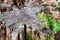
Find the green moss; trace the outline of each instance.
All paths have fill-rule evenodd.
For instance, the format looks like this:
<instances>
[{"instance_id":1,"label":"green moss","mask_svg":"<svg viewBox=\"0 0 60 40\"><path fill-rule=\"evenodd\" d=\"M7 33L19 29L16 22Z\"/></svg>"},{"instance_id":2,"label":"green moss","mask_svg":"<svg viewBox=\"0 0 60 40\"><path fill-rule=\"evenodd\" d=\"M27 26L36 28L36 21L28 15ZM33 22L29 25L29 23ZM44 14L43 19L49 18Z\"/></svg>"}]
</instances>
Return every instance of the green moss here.
<instances>
[{"instance_id":1,"label":"green moss","mask_svg":"<svg viewBox=\"0 0 60 40\"><path fill-rule=\"evenodd\" d=\"M60 6L60 2L58 2L58 6Z\"/></svg>"}]
</instances>

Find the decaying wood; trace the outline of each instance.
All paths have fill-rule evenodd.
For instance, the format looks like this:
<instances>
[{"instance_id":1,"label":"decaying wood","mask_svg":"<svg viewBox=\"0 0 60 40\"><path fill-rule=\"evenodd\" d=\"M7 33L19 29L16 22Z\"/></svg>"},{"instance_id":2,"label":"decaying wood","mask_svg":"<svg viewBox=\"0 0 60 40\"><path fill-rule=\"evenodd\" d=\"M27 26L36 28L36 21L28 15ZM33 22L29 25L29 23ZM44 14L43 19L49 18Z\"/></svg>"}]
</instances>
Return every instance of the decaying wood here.
<instances>
[{"instance_id":1,"label":"decaying wood","mask_svg":"<svg viewBox=\"0 0 60 40\"><path fill-rule=\"evenodd\" d=\"M5 22L0 22L0 40L11 40L12 38L12 34L11 36L12 31L8 28L6 26L4 23Z\"/></svg>"},{"instance_id":2,"label":"decaying wood","mask_svg":"<svg viewBox=\"0 0 60 40\"><path fill-rule=\"evenodd\" d=\"M12 29L7 28L6 32L7 30L7 36L6 34L7 38L6 36L7 40L12 40Z\"/></svg>"},{"instance_id":3,"label":"decaying wood","mask_svg":"<svg viewBox=\"0 0 60 40\"><path fill-rule=\"evenodd\" d=\"M6 26L2 23L4 22L0 22L1 23L0 26L0 39L5 40L6 40Z\"/></svg>"},{"instance_id":4,"label":"decaying wood","mask_svg":"<svg viewBox=\"0 0 60 40\"><path fill-rule=\"evenodd\" d=\"M19 31L17 38L17 40L20 40L20 33Z\"/></svg>"},{"instance_id":5,"label":"decaying wood","mask_svg":"<svg viewBox=\"0 0 60 40\"><path fill-rule=\"evenodd\" d=\"M24 5L25 0L13 0L13 2L16 6L19 2L19 5Z\"/></svg>"},{"instance_id":6,"label":"decaying wood","mask_svg":"<svg viewBox=\"0 0 60 40\"><path fill-rule=\"evenodd\" d=\"M4 12L8 9L4 8L0 8L1 13L2 12Z\"/></svg>"},{"instance_id":7,"label":"decaying wood","mask_svg":"<svg viewBox=\"0 0 60 40\"><path fill-rule=\"evenodd\" d=\"M0 21L0 40L12 40L12 35L13 29L9 29L11 28L6 27L5 23ZM44 33L43 33L40 31L36 30L32 30L31 26L28 31L28 29L26 29L27 34L29 32L33 33L32 34L32 38L33 40L36 36L36 40L38 40L39 37L41 40L45 40ZM16 39L17 40L25 40L23 39L24 37L24 32L23 30L23 34L19 32L18 33ZM26 35L25 34L25 36L26 36Z\"/></svg>"}]
</instances>

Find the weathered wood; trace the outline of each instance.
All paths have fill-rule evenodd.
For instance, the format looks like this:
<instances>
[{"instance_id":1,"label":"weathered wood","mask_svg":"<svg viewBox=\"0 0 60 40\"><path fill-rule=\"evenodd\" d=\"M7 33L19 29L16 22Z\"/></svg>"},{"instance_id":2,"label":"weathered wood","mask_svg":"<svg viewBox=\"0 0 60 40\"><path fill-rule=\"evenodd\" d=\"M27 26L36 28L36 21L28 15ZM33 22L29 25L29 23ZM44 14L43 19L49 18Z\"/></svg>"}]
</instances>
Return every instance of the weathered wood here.
<instances>
[{"instance_id":1,"label":"weathered wood","mask_svg":"<svg viewBox=\"0 0 60 40\"><path fill-rule=\"evenodd\" d=\"M6 34L7 38L6 40L12 40L12 31L14 30L7 28L7 36Z\"/></svg>"},{"instance_id":2,"label":"weathered wood","mask_svg":"<svg viewBox=\"0 0 60 40\"><path fill-rule=\"evenodd\" d=\"M17 40L20 40L20 33L19 31L17 38Z\"/></svg>"},{"instance_id":3,"label":"weathered wood","mask_svg":"<svg viewBox=\"0 0 60 40\"><path fill-rule=\"evenodd\" d=\"M12 38L12 34L11 36L12 32L12 29L7 28L4 22L0 22L0 40L11 40Z\"/></svg>"},{"instance_id":4,"label":"weathered wood","mask_svg":"<svg viewBox=\"0 0 60 40\"><path fill-rule=\"evenodd\" d=\"M7 8L0 8L1 13L7 11Z\"/></svg>"},{"instance_id":5,"label":"weathered wood","mask_svg":"<svg viewBox=\"0 0 60 40\"><path fill-rule=\"evenodd\" d=\"M0 39L2 40L6 40L6 24L5 26L3 22L0 22L1 23L0 26Z\"/></svg>"}]
</instances>

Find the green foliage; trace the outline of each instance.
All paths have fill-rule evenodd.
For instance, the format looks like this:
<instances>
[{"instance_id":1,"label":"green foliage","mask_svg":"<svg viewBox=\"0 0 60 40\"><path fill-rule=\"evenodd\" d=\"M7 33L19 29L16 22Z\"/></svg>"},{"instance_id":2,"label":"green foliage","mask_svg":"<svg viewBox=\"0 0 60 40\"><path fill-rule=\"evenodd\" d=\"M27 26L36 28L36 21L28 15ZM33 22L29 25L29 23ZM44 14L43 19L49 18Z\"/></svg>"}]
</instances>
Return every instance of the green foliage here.
<instances>
[{"instance_id":1,"label":"green foliage","mask_svg":"<svg viewBox=\"0 0 60 40\"><path fill-rule=\"evenodd\" d=\"M42 19L42 20L46 22L45 24L46 26L46 28L50 28L49 25L50 25L47 17L46 16L48 15L44 14L44 12L40 13L37 14L39 15L37 15L40 20ZM45 25L41 23L40 23L40 24ZM47 26L46 24L47 23Z\"/></svg>"},{"instance_id":2,"label":"green foliage","mask_svg":"<svg viewBox=\"0 0 60 40\"><path fill-rule=\"evenodd\" d=\"M45 14L44 13L43 11L42 13L38 13L38 18L42 19L46 21L47 21L47 18Z\"/></svg>"},{"instance_id":3,"label":"green foliage","mask_svg":"<svg viewBox=\"0 0 60 40\"><path fill-rule=\"evenodd\" d=\"M32 40L32 33L30 32L28 33L27 34L27 40Z\"/></svg>"},{"instance_id":4,"label":"green foliage","mask_svg":"<svg viewBox=\"0 0 60 40\"><path fill-rule=\"evenodd\" d=\"M51 17L47 16L48 18L48 20L50 24L49 26L51 27L53 32L56 32L60 30L60 22L56 20L50 16Z\"/></svg>"},{"instance_id":5,"label":"green foliage","mask_svg":"<svg viewBox=\"0 0 60 40\"><path fill-rule=\"evenodd\" d=\"M54 40L54 34L52 33L51 35L47 34L45 36L46 40Z\"/></svg>"},{"instance_id":6,"label":"green foliage","mask_svg":"<svg viewBox=\"0 0 60 40\"><path fill-rule=\"evenodd\" d=\"M58 6L60 6L60 2L58 2Z\"/></svg>"},{"instance_id":7,"label":"green foliage","mask_svg":"<svg viewBox=\"0 0 60 40\"><path fill-rule=\"evenodd\" d=\"M40 40L40 38L35 36L36 37L32 38L32 34L33 33L29 32L27 34L27 40L36 40L37 37L38 39L39 40Z\"/></svg>"},{"instance_id":8,"label":"green foliage","mask_svg":"<svg viewBox=\"0 0 60 40\"><path fill-rule=\"evenodd\" d=\"M59 0L55 0L57 1Z\"/></svg>"},{"instance_id":9,"label":"green foliage","mask_svg":"<svg viewBox=\"0 0 60 40\"><path fill-rule=\"evenodd\" d=\"M44 27L43 26L45 27L46 26L46 28L50 28L48 27L47 26L49 26L48 19L47 20L46 13L45 15L43 11L42 13L38 13L38 15L37 15L40 20L42 19L44 22L42 22L41 21L40 26ZM47 23L48 25L46 25ZM45 23L45 24L44 25L44 23Z\"/></svg>"},{"instance_id":10,"label":"green foliage","mask_svg":"<svg viewBox=\"0 0 60 40\"><path fill-rule=\"evenodd\" d=\"M49 28L50 27L52 29L52 33L53 31L54 33L60 30L60 21L55 20L50 14L39 13L38 16L38 18L45 20L47 23Z\"/></svg>"}]
</instances>

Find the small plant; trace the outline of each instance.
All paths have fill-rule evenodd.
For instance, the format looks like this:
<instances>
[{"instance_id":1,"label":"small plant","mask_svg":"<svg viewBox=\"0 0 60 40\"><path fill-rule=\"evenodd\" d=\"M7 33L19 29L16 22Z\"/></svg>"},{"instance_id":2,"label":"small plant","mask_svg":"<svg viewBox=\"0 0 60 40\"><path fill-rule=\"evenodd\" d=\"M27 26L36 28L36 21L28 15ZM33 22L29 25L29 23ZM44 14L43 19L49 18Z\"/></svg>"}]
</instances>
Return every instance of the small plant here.
<instances>
[{"instance_id":1,"label":"small plant","mask_svg":"<svg viewBox=\"0 0 60 40\"><path fill-rule=\"evenodd\" d=\"M58 6L60 6L60 2L58 2Z\"/></svg>"},{"instance_id":2,"label":"small plant","mask_svg":"<svg viewBox=\"0 0 60 40\"><path fill-rule=\"evenodd\" d=\"M54 40L54 34L52 33L51 35L47 34L45 36L46 40Z\"/></svg>"},{"instance_id":3,"label":"small plant","mask_svg":"<svg viewBox=\"0 0 60 40\"><path fill-rule=\"evenodd\" d=\"M32 34L33 33L29 32L27 34L27 40L32 40Z\"/></svg>"}]
</instances>

